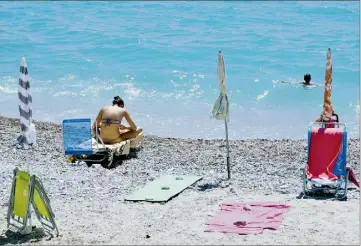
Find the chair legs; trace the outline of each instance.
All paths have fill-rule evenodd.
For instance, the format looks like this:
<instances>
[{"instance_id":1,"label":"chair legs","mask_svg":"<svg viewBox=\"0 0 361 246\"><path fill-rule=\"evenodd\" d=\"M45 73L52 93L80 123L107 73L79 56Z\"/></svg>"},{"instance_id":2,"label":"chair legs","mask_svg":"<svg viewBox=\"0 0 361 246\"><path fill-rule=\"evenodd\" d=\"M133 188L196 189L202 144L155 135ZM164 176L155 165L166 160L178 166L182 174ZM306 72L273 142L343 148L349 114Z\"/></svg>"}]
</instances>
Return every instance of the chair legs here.
<instances>
[{"instance_id":1,"label":"chair legs","mask_svg":"<svg viewBox=\"0 0 361 246\"><path fill-rule=\"evenodd\" d=\"M342 181L334 187L331 187L327 185L319 184L319 187L314 187L315 183L305 177L303 181L303 189L304 197L323 198L323 199L328 198L335 198L339 200L347 200L347 193L348 181L346 176L346 179ZM316 194L319 193L325 194L327 193L331 195L329 196L321 196Z\"/></svg>"}]
</instances>

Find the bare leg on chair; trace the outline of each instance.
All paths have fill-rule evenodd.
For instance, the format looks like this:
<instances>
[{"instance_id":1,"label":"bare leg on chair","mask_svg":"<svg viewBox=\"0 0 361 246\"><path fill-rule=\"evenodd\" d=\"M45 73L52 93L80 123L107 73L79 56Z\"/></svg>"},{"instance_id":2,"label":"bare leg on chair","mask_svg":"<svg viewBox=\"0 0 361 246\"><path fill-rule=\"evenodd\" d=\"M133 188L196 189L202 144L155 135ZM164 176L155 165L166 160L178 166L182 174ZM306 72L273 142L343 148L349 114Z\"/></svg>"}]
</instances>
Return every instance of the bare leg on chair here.
<instances>
[{"instance_id":1,"label":"bare leg on chair","mask_svg":"<svg viewBox=\"0 0 361 246\"><path fill-rule=\"evenodd\" d=\"M143 131L144 130L140 127L137 127L137 130L121 130L120 135L120 136L123 142L124 141L135 137Z\"/></svg>"}]
</instances>

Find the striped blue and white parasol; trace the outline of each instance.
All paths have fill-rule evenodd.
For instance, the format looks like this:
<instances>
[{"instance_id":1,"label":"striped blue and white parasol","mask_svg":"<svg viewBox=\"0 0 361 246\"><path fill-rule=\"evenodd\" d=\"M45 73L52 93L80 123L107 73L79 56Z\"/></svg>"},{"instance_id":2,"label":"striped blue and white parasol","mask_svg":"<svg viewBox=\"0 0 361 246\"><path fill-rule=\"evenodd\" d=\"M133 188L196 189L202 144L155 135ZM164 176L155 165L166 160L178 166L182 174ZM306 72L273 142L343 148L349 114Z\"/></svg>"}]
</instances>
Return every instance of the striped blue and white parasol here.
<instances>
[{"instance_id":1,"label":"striped blue and white parasol","mask_svg":"<svg viewBox=\"0 0 361 246\"><path fill-rule=\"evenodd\" d=\"M17 144L26 149L36 143L36 136L35 127L32 123L32 99L28 72L27 65L25 58L23 57L21 61L20 69L19 84L18 95L19 101L20 123L21 133L17 140Z\"/></svg>"}]
</instances>

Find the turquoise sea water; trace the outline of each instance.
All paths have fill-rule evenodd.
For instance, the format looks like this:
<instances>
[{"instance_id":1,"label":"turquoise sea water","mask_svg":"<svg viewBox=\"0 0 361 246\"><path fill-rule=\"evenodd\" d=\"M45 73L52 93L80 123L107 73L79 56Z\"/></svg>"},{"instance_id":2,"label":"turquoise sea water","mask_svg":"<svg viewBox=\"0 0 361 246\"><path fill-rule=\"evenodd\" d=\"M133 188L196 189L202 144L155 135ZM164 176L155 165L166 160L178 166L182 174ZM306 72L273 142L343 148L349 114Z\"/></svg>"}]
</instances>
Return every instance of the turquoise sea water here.
<instances>
[{"instance_id":1,"label":"turquoise sea water","mask_svg":"<svg viewBox=\"0 0 361 246\"><path fill-rule=\"evenodd\" d=\"M332 101L341 121L347 123L351 137L359 137L359 98L360 84L359 79L360 55L359 2L270 2L216 2L73 2L0 2L0 115L19 117L17 92L20 58L26 56L33 92L33 113L36 120L59 122L66 118L87 117L94 118L102 106L110 103L115 95L122 96L137 125L144 126L146 134L187 138L224 138L224 123L210 118L210 112L219 92L216 71L218 50L223 50L228 78L228 92L231 103L230 110L229 135L231 139L262 138L306 138L308 124L319 116L322 110L324 87L308 88L280 83L281 80L301 81L304 73L311 73L314 83L323 84L325 69L327 48L332 48L333 68L333 88Z\"/></svg>"}]
</instances>

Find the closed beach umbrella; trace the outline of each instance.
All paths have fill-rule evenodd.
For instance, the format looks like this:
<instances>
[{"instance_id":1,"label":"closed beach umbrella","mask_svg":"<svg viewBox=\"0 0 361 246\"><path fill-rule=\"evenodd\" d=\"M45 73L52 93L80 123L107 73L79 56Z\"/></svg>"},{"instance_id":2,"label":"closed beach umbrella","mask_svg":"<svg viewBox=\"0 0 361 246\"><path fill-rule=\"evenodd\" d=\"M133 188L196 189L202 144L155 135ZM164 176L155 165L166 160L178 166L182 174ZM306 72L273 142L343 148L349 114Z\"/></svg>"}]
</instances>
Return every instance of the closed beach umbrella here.
<instances>
[{"instance_id":1,"label":"closed beach umbrella","mask_svg":"<svg viewBox=\"0 0 361 246\"><path fill-rule=\"evenodd\" d=\"M19 83L18 94L19 102L20 122L21 134L17 139L17 143L21 146L26 149L34 144L35 144L36 138L35 127L32 123L32 99L28 72L27 65L25 58L23 57L21 61L20 70Z\"/></svg>"},{"instance_id":2,"label":"closed beach umbrella","mask_svg":"<svg viewBox=\"0 0 361 246\"><path fill-rule=\"evenodd\" d=\"M227 145L227 163L228 179L232 178L231 177L230 168L229 145L228 138L228 128L227 123L229 119L229 103L228 98L226 92L226 75L223 55L222 55L221 51L219 51L218 56L218 63L217 67L218 77L218 81L220 89L220 94L216 101L216 102L213 107L212 114L213 117L218 120L224 120L225 124L225 128Z\"/></svg>"},{"instance_id":3,"label":"closed beach umbrella","mask_svg":"<svg viewBox=\"0 0 361 246\"><path fill-rule=\"evenodd\" d=\"M318 122L326 122L330 121L332 116L334 112L331 100L332 84L332 67L331 50L332 49L328 48L326 66L325 81L324 102L323 106L323 110L320 117L315 121ZM357 187L361 187L360 186L352 169L350 169L349 172L349 180L354 183Z\"/></svg>"},{"instance_id":4,"label":"closed beach umbrella","mask_svg":"<svg viewBox=\"0 0 361 246\"><path fill-rule=\"evenodd\" d=\"M332 86L332 67L331 50L332 49L328 48L326 65L325 80L325 86L324 97L323 110L320 117L315 121L317 122L326 122L330 121L334 112L331 100Z\"/></svg>"},{"instance_id":5,"label":"closed beach umbrella","mask_svg":"<svg viewBox=\"0 0 361 246\"><path fill-rule=\"evenodd\" d=\"M32 122L32 99L27 64L24 56L21 60L20 69L19 83L18 92L19 105L20 119L20 124L21 134L17 138L17 143L21 148L27 149L32 146L36 143L36 135L35 126ZM27 234L32 231L32 227L31 216L29 216L29 224L22 233ZM26 171L29 172L29 164L28 155L27 153L26 162Z\"/></svg>"}]
</instances>

